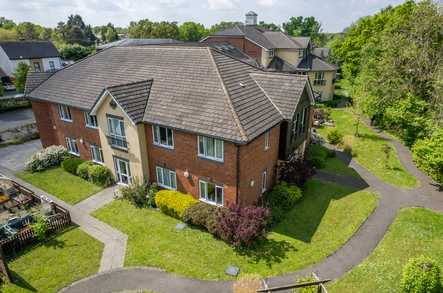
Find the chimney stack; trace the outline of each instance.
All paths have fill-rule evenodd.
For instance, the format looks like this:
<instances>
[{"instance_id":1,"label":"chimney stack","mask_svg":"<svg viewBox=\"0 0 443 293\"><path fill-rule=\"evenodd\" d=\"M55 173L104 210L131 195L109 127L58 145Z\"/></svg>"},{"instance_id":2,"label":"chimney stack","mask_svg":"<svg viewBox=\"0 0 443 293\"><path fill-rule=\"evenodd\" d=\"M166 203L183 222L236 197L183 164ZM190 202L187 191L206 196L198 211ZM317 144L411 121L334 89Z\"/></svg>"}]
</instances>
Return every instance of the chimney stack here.
<instances>
[{"instance_id":1,"label":"chimney stack","mask_svg":"<svg viewBox=\"0 0 443 293\"><path fill-rule=\"evenodd\" d=\"M249 11L246 15L245 21L245 25L253 25L251 26L257 25L257 16L258 16L255 12L251 11Z\"/></svg>"}]
</instances>

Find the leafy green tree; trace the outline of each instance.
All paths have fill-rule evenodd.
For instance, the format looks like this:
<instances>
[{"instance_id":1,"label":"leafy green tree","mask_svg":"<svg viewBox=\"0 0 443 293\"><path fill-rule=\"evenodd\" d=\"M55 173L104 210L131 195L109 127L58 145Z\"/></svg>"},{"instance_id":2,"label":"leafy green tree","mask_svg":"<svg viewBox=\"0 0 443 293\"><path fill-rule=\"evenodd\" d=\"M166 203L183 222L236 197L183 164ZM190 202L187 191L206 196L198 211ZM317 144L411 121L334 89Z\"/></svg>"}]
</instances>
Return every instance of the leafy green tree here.
<instances>
[{"instance_id":1,"label":"leafy green tree","mask_svg":"<svg viewBox=\"0 0 443 293\"><path fill-rule=\"evenodd\" d=\"M281 31L281 28L277 25L273 23L265 23L264 21L260 21L258 25L258 27L262 27L261 28L273 31Z\"/></svg>"},{"instance_id":2,"label":"leafy green tree","mask_svg":"<svg viewBox=\"0 0 443 293\"><path fill-rule=\"evenodd\" d=\"M422 139L417 140L417 141L412 148L413 156L414 160L418 166L432 176L435 180L441 184L443 184L443 128L441 127L436 129L432 135L428 138Z\"/></svg>"},{"instance_id":3,"label":"leafy green tree","mask_svg":"<svg viewBox=\"0 0 443 293\"><path fill-rule=\"evenodd\" d=\"M209 33L213 33L224 30L230 28L231 28L237 25L242 25L242 23L240 22L236 22L222 21L222 22L212 25L210 29L209 28Z\"/></svg>"},{"instance_id":4,"label":"leafy green tree","mask_svg":"<svg viewBox=\"0 0 443 293\"><path fill-rule=\"evenodd\" d=\"M119 39L117 32L117 31L112 23L109 23L105 26L103 26L99 28L98 33L100 34L101 38L102 41L107 43L111 42L116 41Z\"/></svg>"},{"instance_id":5,"label":"leafy green tree","mask_svg":"<svg viewBox=\"0 0 443 293\"><path fill-rule=\"evenodd\" d=\"M16 40L18 39L17 34L15 30L7 30L9 29L0 28L0 40L4 41L7 40Z\"/></svg>"},{"instance_id":6,"label":"leafy green tree","mask_svg":"<svg viewBox=\"0 0 443 293\"><path fill-rule=\"evenodd\" d=\"M183 22L179 27L179 39L185 41L198 41L207 35L207 31L203 25L198 23L192 22Z\"/></svg>"},{"instance_id":7,"label":"leafy green tree","mask_svg":"<svg viewBox=\"0 0 443 293\"><path fill-rule=\"evenodd\" d=\"M293 36L299 36L310 37L314 39L318 37L321 31L321 24L313 16L307 17L299 16L297 17L291 17L288 22L283 23L282 26L285 32Z\"/></svg>"},{"instance_id":8,"label":"leafy green tree","mask_svg":"<svg viewBox=\"0 0 443 293\"><path fill-rule=\"evenodd\" d=\"M165 38L178 39L179 35L179 28L175 22L165 22L167 21L159 22L152 22L148 19L144 19L137 22L131 22L128 29L128 34L130 38Z\"/></svg>"},{"instance_id":9,"label":"leafy green tree","mask_svg":"<svg viewBox=\"0 0 443 293\"><path fill-rule=\"evenodd\" d=\"M7 29L5 30L10 30L14 28L17 25L11 20L7 19L4 17L0 17L0 28Z\"/></svg>"},{"instance_id":10,"label":"leafy green tree","mask_svg":"<svg viewBox=\"0 0 443 293\"><path fill-rule=\"evenodd\" d=\"M70 15L66 24L63 22L59 22L57 26L56 31L61 37L63 41L69 44L79 44L85 46L90 46L94 44L96 40L95 36L90 25L86 25L83 21L80 15Z\"/></svg>"},{"instance_id":11,"label":"leafy green tree","mask_svg":"<svg viewBox=\"0 0 443 293\"><path fill-rule=\"evenodd\" d=\"M62 59L69 60L77 61L78 60L86 57L94 52L94 48L92 47L88 47L82 46L78 44L73 44L75 45L65 45L61 47L59 51L62 58Z\"/></svg>"},{"instance_id":12,"label":"leafy green tree","mask_svg":"<svg viewBox=\"0 0 443 293\"><path fill-rule=\"evenodd\" d=\"M28 64L21 62L17 65L14 75L15 77L15 85L17 92L23 93L24 92L27 74L30 68L30 67Z\"/></svg>"},{"instance_id":13,"label":"leafy green tree","mask_svg":"<svg viewBox=\"0 0 443 293\"><path fill-rule=\"evenodd\" d=\"M23 22L18 25L15 29L17 33L17 36L19 40L35 40L39 39L39 31L36 25L33 24L29 22Z\"/></svg>"},{"instance_id":14,"label":"leafy green tree","mask_svg":"<svg viewBox=\"0 0 443 293\"><path fill-rule=\"evenodd\" d=\"M129 26L128 29L128 34L129 38L137 38L135 39L144 38L151 38L153 34L152 34L154 27L154 23L152 22L148 19L144 19L137 22L132 21Z\"/></svg>"},{"instance_id":15,"label":"leafy green tree","mask_svg":"<svg viewBox=\"0 0 443 293\"><path fill-rule=\"evenodd\" d=\"M161 38L178 39L179 35L179 30L177 24L174 22L169 22L163 21L159 23L155 23L154 26L152 33L152 37L155 38Z\"/></svg>"}]
</instances>

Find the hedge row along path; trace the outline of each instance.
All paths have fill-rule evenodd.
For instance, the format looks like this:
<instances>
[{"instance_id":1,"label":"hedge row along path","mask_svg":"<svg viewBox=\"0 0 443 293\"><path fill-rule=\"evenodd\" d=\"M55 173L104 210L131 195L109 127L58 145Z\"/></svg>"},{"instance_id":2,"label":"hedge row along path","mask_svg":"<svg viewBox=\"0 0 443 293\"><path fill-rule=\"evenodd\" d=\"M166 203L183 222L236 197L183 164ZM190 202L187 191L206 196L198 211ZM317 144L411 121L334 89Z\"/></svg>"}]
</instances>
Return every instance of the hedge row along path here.
<instances>
[{"instance_id":1,"label":"hedge row along path","mask_svg":"<svg viewBox=\"0 0 443 293\"><path fill-rule=\"evenodd\" d=\"M401 162L405 168L419 180L421 184L419 188L413 189L404 189L384 183L353 160L348 165L355 169L371 190L377 191L380 196L379 205L358 230L342 248L319 263L295 272L265 279L268 286L275 286L293 283L295 278L305 276L314 271L321 278L337 279L364 260L375 248L381 240L400 209L408 207L424 207L443 213L443 193L435 182L422 172L418 170L412 160L410 151L399 142L381 134L382 138L391 141L396 148ZM196 280L182 277L153 268L142 267L122 268L124 259L127 236L105 224L91 217L89 213L112 201L113 189L107 189L74 206L70 206L54 198L54 200L70 210L73 220L86 232L105 243L105 248L99 274L87 278L74 283L61 291L70 293L85 292L112 292L126 290L152 290L160 292L232 292L232 283L228 281L208 281ZM349 185L362 184L354 178L347 178L343 176L329 176L320 172L317 176L321 179ZM337 158L349 163L349 158L344 154L337 151ZM17 181L41 194L47 194L18 179ZM6 170L5 174L15 180L15 176Z\"/></svg>"}]
</instances>

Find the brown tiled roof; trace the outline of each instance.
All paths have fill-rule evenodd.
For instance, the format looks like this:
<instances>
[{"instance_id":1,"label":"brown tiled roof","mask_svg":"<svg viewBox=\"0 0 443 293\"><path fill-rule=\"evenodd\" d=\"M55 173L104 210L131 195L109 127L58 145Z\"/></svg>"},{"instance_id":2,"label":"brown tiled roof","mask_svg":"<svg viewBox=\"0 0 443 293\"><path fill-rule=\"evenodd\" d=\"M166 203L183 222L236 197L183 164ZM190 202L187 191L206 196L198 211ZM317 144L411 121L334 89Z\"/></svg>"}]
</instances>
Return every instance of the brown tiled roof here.
<instances>
[{"instance_id":1,"label":"brown tiled roof","mask_svg":"<svg viewBox=\"0 0 443 293\"><path fill-rule=\"evenodd\" d=\"M308 82L308 75L266 73L252 73L252 77L271 100L273 103L279 110L284 119L291 120L302 95L309 81Z\"/></svg>"},{"instance_id":2,"label":"brown tiled roof","mask_svg":"<svg viewBox=\"0 0 443 293\"><path fill-rule=\"evenodd\" d=\"M143 121L144 114L149 97L153 81L152 79L149 80L141 81L107 87L105 91L109 92L112 96L128 115L134 123L139 123Z\"/></svg>"},{"instance_id":3,"label":"brown tiled roof","mask_svg":"<svg viewBox=\"0 0 443 293\"><path fill-rule=\"evenodd\" d=\"M29 71L27 75L27 79L26 80L24 94L28 94L46 80L55 73L53 72L37 72Z\"/></svg>"},{"instance_id":4,"label":"brown tiled roof","mask_svg":"<svg viewBox=\"0 0 443 293\"><path fill-rule=\"evenodd\" d=\"M283 117L271 101L250 75L250 73L260 73L262 70L210 47L139 46L137 47L114 47L100 52L57 72L28 95L32 98L65 104L89 111L105 88L113 91L131 114L138 122L143 111L144 113L142 121L166 126L224 139L239 143L246 143L281 121ZM124 91L134 91L132 98ZM141 105L147 100L145 111ZM148 85L150 79L150 91L145 90ZM138 83L134 81L145 81Z\"/></svg>"}]
</instances>

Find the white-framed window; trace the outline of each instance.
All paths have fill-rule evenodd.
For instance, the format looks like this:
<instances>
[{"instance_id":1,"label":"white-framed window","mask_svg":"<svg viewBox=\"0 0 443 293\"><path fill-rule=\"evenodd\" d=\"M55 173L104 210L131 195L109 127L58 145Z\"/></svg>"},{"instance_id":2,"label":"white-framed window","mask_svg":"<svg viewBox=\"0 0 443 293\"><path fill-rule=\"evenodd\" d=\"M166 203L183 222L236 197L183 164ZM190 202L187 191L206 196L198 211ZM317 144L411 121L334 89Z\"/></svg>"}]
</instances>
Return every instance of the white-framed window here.
<instances>
[{"instance_id":1,"label":"white-framed window","mask_svg":"<svg viewBox=\"0 0 443 293\"><path fill-rule=\"evenodd\" d=\"M273 58L275 56L275 52L274 49L271 49L266 52L268 52L268 56L269 58Z\"/></svg>"},{"instance_id":2,"label":"white-framed window","mask_svg":"<svg viewBox=\"0 0 443 293\"><path fill-rule=\"evenodd\" d=\"M59 113L61 120L69 122L72 122L72 118L71 114L70 109L68 106L59 104L58 106L59 112Z\"/></svg>"},{"instance_id":3,"label":"white-framed window","mask_svg":"<svg viewBox=\"0 0 443 293\"><path fill-rule=\"evenodd\" d=\"M307 127L308 115L308 107L305 107L303 110L302 121L301 132L305 133L307 129L306 125Z\"/></svg>"},{"instance_id":4,"label":"white-framed window","mask_svg":"<svg viewBox=\"0 0 443 293\"><path fill-rule=\"evenodd\" d=\"M97 117L94 115L90 115L89 113L85 112L84 111L85 123L86 127L93 128L97 128L98 126Z\"/></svg>"},{"instance_id":5,"label":"white-framed window","mask_svg":"<svg viewBox=\"0 0 443 293\"><path fill-rule=\"evenodd\" d=\"M50 60L52 61L47 62L49 63L50 71L55 71L55 65L54 61Z\"/></svg>"},{"instance_id":6,"label":"white-framed window","mask_svg":"<svg viewBox=\"0 0 443 293\"><path fill-rule=\"evenodd\" d=\"M322 71L318 71L320 72L315 72L314 85L324 85L326 84L326 80L324 78L324 72Z\"/></svg>"},{"instance_id":7,"label":"white-framed window","mask_svg":"<svg viewBox=\"0 0 443 293\"><path fill-rule=\"evenodd\" d=\"M127 143L125 135L124 122L123 118L112 116L108 116L107 118L108 122L108 126L109 136L108 134L109 142L112 147L118 148L126 150L128 146L127 147Z\"/></svg>"},{"instance_id":8,"label":"white-framed window","mask_svg":"<svg viewBox=\"0 0 443 293\"><path fill-rule=\"evenodd\" d=\"M69 153L74 155L78 156L80 155L78 147L76 141L77 140L69 137L67 137L65 138L66 142L66 146Z\"/></svg>"},{"instance_id":9,"label":"white-framed window","mask_svg":"<svg viewBox=\"0 0 443 293\"><path fill-rule=\"evenodd\" d=\"M159 167L157 166L156 168L157 184L161 187L168 189L176 190L177 186L176 181L176 172L168 169L167 168Z\"/></svg>"},{"instance_id":10,"label":"white-framed window","mask_svg":"<svg viewBox=\"0 0 443 293\"><path fill-rule=\"evenodd\" d=\"M297 112L296 117L293 124L293 132L294 134L298 134L300 125L300 113L298 113Z\"/></svg>"},{"instance_id":11,"label":"white-framed window","mask_svg":"<svg viewBox=\"0 0 443 293\"><path fill-rule=\"evenodd\" d=\"M96 145L92 145L91 143L90 148L91 153L92 161L96 163L103 164L104 162L102 149L98 146Z\"/></svg>"},{"instance_id":12,"label":"white-framed window","mask_svg":"<svg viewBox=\"0 0 443 293\"><path fill-rule=\"evenodd\" d=\"M298 49L298 56L300 59L304 58L304 49L300 49L299 51Z\"/></svg>"},{"instance_id":13,"label":"white-framed window","mask_svg":"<svg viewBox=\"0 0 443 293\"><path fill-rule=\"evenodd\" d=\"M41 69L40 62L33 62L34 71L37 72L41 72Z\"/></svg>"},{"instance_id":14,"label":"white-framed window","mask_svg":"<svg viewBox=\"0 0 443 293\"><path fill-rule=\"evenodd\" d=\"M264 137L264 149L265 151L269 149L270 147L270 138L269 140L270 135L270 131L269 130L265 132Z\"/></svg>"},{"instance_id":15,"label":"white-framed window","mask_svg":"<svg viewBox=\"0 0 443 293\"><path fill-rule=\"evenodd\" d=\"M114 164L117 182L119 184L127 185L131 183L132 180L130 170L129 161L126 160L121 158L115 157L114 158Z\"/></svg>"},{"instance_id":16,"label":"white-framed window","mask_svg":"<svg viewBox=\"0 0 443 293\"><path fill-rule=\"evenodd\" d=\"M223 162L224 158L224 142L221 140L209 137L202 136L198 136L198 156L209 159L221 162Z\"/></svg>"},{"instance_id":17,"label":"white-framed window","mask_svg":"<svg viewBox=\"0 0 443 293\"><path fill-rule=\"evenodd\" d=\"M262 193L266 192L267 188L267 170L265 170L262 172L261 185L261 191Z\"/></svg>"},{"instance_id":18,"label":"white-framed window","mask_svg":"<svg viewBox=\"0 0 443 293\"><path fill-rule=\"evenodd\" d=\"M199 186L200 200L211 204L218 205L222 206L224 202L224 190L223 186L213 183L202 180L199 181Z\"/></svg>"},{"instance_id":19,"label":"white-framed window","mask_svg":"<svg viewBox=\"0 0 443 293\"><path fill-rule=\"evenodd\" d=\"M160 126L158 125L153 125L152 127L154 144L160 146L167 148L173 149L174 148L173 137L173 130L169 128Z\"/></svg>"}]
</instances>

